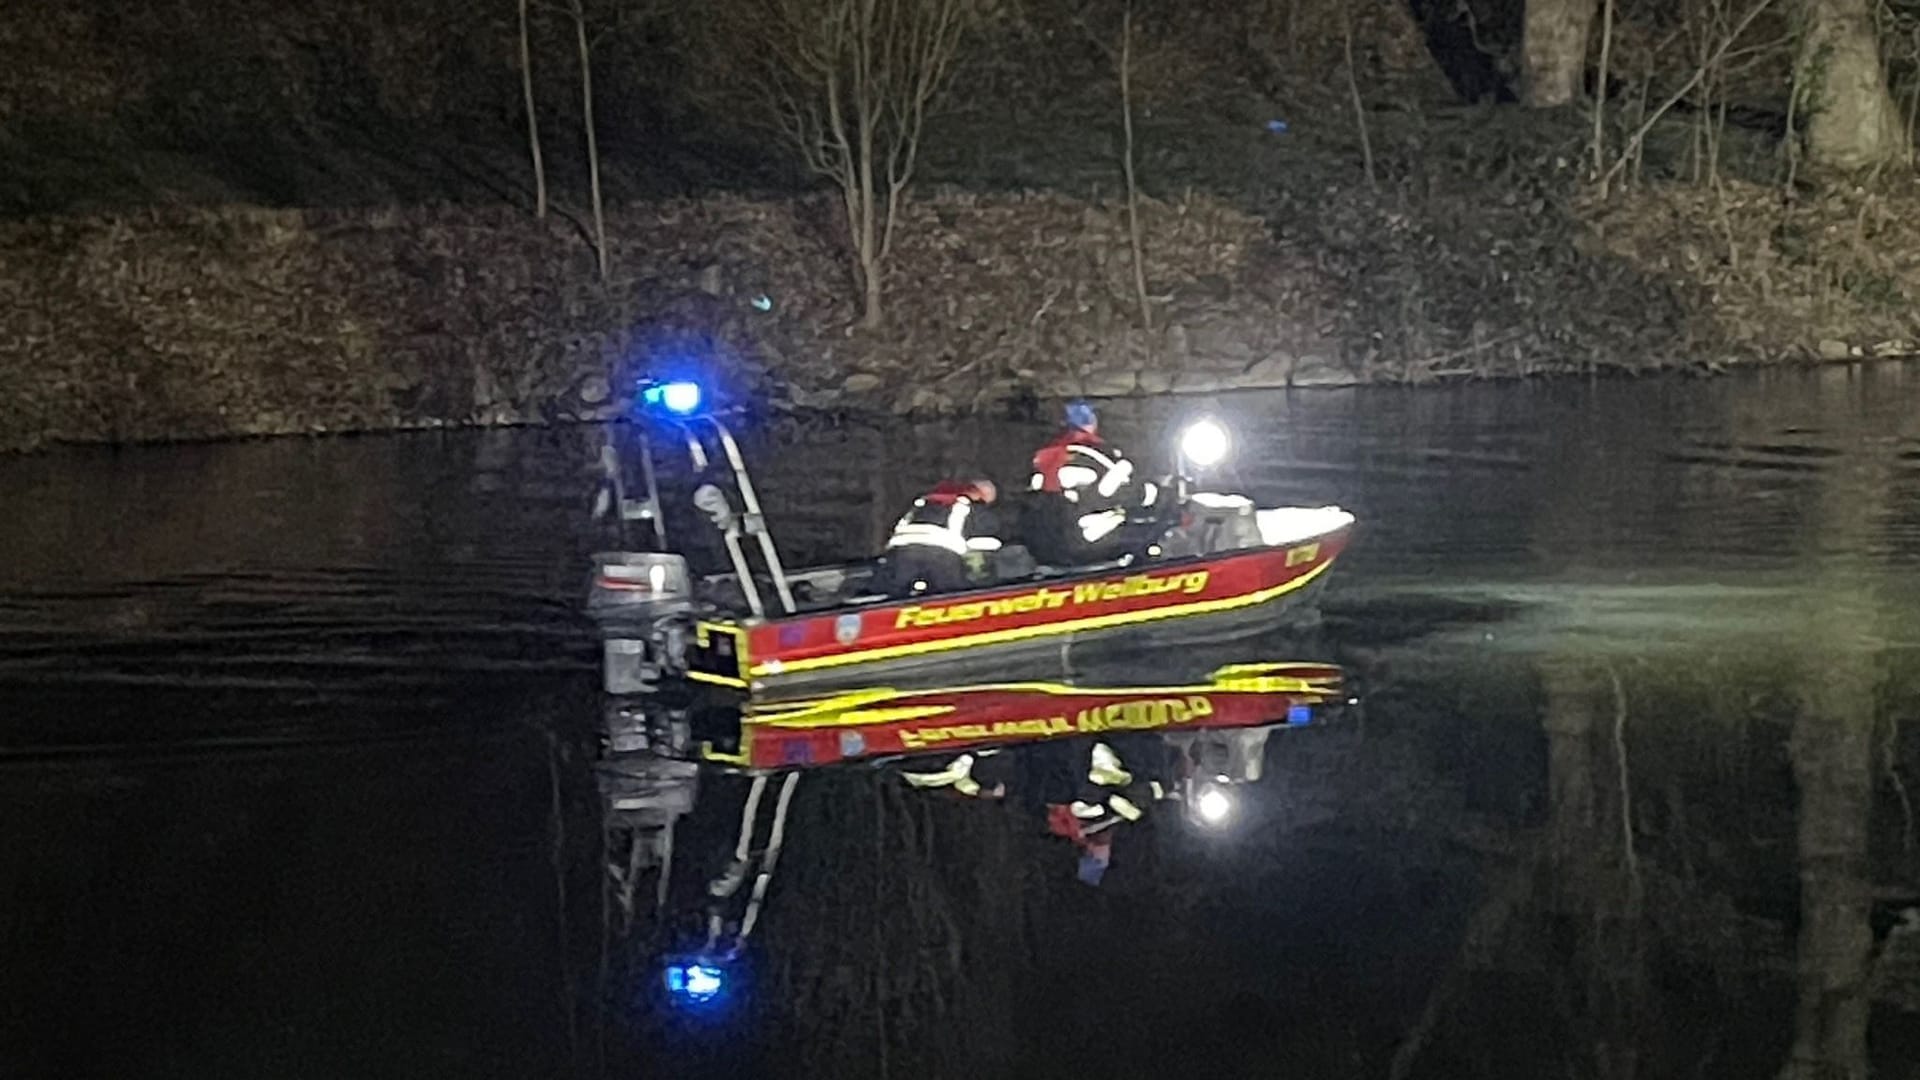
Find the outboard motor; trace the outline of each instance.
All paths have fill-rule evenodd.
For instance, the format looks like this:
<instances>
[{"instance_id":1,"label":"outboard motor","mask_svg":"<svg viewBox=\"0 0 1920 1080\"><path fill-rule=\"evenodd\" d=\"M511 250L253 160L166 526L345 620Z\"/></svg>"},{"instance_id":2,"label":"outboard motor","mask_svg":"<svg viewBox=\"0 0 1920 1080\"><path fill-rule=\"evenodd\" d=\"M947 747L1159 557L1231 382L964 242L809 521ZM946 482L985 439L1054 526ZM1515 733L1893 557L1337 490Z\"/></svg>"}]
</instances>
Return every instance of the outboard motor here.
<instances>
[{"instance_id":1,"label":"outboard motor","mask_svg":"<svg viewBox=\"0 0 1920 1080\"><path fill-rule=\"evenodd\" d=\"M603 552L593 555L595 567L587 608L598 625L603 645L603 680L605 693L617 695L653 692L664 670L675 664L684 653L685 617L693 609L692 577L685 557L669 553Z\"/></svg>"},{"instance_id":2,"label":"outboard motor","mask_svg":"<svg viewBox=\"0 0 1920 1080\"><path fill-rule=\"evenodd\" d=\"M588 606L603 639L603 689L613 695L653 693L664 675L682 668L694 603L694 582L686 558L670 550L651 444L643 418L633 430L627 451L612 440L601 448L593 518L614 523L619 550L598 553ZM796 611L794 593L765 521L740 448L717 412L703 411L705 394L694 382L643 380L636 396L642 413L667 426L685 446L700 482L693 501L717 530L734 571L732 583L755 617L764 616L771 606L761 598L761 581L771 585L779 613ZM647 523L655 551L635 552L634 521ZM753 568L748 551L758 551L765 574Z\"/></svg>"}]
</instances>

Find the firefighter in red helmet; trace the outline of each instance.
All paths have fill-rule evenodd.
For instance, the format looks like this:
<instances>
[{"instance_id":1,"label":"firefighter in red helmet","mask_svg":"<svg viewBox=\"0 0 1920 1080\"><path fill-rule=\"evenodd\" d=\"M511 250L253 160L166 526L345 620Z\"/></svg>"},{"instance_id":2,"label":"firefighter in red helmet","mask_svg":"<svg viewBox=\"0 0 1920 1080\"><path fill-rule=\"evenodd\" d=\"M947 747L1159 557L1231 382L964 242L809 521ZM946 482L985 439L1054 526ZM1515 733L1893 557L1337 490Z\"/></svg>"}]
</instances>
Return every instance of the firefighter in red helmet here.
<instances>
[{"instance_id":1,"label":"firefighter in red helmet","mask_svg":"<svg viewBox=\"0 0 1920 1080\"><path fill-rule=\"evenodd\" d=\"M884 592L896 597L961 590L979 582L984 562L1001 548L1000 524L992 508L998 495L994 484L987 479L944 482L915 500L893 529L883 558L879 581Z\"/></svg>"}]
</instances>

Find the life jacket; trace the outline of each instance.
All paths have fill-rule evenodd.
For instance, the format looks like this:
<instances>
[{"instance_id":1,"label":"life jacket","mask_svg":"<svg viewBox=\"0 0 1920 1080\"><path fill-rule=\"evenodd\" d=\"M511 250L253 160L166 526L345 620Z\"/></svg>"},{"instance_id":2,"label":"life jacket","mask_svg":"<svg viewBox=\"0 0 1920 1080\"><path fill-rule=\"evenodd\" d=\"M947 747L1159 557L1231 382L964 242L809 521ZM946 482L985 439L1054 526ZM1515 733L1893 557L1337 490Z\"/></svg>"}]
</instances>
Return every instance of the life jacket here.
<instances>
[{"instance_id":1,"label":"life jacket","mask_svg":"<svg viewBox=\"0 0 1920 1080\"><path fill-rule=\"evenodd\" d=\"M1079 428L1067 428L1033 454L1030 487L1035 491L1052 494L1065 494L1070 501L1079 502L1083 496L1110 499L1131 480L1132 465L1120 451L1107 445L1097 434Z\"/></svg>"},{"instance_id":2,"label":"life jacket","mask_svg":"<svg viewBox=\"0 0 1920 1080\"><path fill-rule=\"evenodd\" d=\"M889 549L917 546L930 546L964 556L970 553L993 551L1001 546L1001 541L988 530L980 527L981 519L991 517L981 513L987 506L976 484L947 481L917 499L896 524L887 545Z\"/></svg>"}]
</instances>

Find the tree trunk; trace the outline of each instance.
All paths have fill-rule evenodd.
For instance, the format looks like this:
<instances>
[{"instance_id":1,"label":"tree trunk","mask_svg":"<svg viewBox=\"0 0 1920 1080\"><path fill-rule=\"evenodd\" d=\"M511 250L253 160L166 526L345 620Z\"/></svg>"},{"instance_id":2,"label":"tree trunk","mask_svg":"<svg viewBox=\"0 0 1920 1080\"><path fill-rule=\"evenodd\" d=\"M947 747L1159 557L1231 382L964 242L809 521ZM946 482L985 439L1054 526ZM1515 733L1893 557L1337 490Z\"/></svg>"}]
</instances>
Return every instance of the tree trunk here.
<instances>
[{"instance_id":1,"label":"tree trunk","mask_svg":"<svg viewBox=\"0 0 1920 1080\"><path fill-rule=\"evenodd\" d=\"M1797 91L1810 105L1805 131L1809 158L1815 165L1850 170L1906 161L1911 149L1889 88L1878 45L1872 0L1805 0L1805 39L1796 76Z\"/></svg>"},{"instance_id":2,"label":"tree trunk","mask_svg":"<svg viewBox=\"0 0 1920 1080\"><path fill-rule=\"evenodd\" d=\"M857 216L854 222L856 252L859 262L864 293L863 325L870 330L880 327L883 320L882 298L884 279L876 218L876 196L872 164L872 139L870 134L863 134L861 140L861 157L857 177L859 190L856 194Z\"/></svg>"},{"instance_id":3,"label":"tree trunk","mask_svg":"<svg viewBox=\"0 0 1920 1080\"><path fill-rule=\"evenodd\" d=\"M877 194L875 164L877 128L881 121L873 99L875 91L873 66L877 32L877 0L863 0L856 49L855 107L858 147L857 174L859 213L857 224L857 252L861 265L864 290L863 327L876 330L883 322L882 297L884 279L876 216Z\"/></svg>"},{"instance_id":4,"label":"tree trunk","mask_svg":"<svg viewBox=\"0 0 1920 1080\"><path fill-rule=\"evenodd\" d=\"M1603 199L1607 193L1605 121L1614 19L1614 0L1601 0L1603 13L1600 58L1593 111L1593 124L1591 146L1592 174L1600 179L1600 194Z\"/></svg>"},{"instance_id":5,"label":"tree trunk","mask_svg":"<svg viewBox=\"0 0 1920 1080\"><path fill-rule=\"evenodd\" d=\"M881 262L873 248L870 235L863 243L861 259L864 288L863 326L868 329L877 329L882 325L884 316L882 287L883 283Z\"/></svg>"},{"instance_id":6,"label":"tree trunk","mask_svg":"<svg viewBox=\"0 0 1920 1080\"><path fill-rule=\"evenodd\" d=\"M1597 9L1597 0L1526 0L1523 32L1524 100L1529 106L1542 108L1569 105L1581 96L1591 24Z\"/></svg>"},{"instance_id":7,"label":"tree trunk","mask_svg":"<svg viewBox=\"0 0 1920 1080\"><path fill-rule=\"evenodd\" d=\"M1350 11L1343 9L1343 37L1345 73L1362 149L1365 174L1370 190L1378 191L1378 183L1365 110L1358 86L1354 58L1352 16Z\"/></svg>"},{"instance_id":8,"label":"tree trunk","mask_svg":"<svg viewBox=\"0 0 1920 1080\"><path fill-rule=\"evenodd\" d=\"M594 243L599 277L603 282L609 275L609 255L607 243L594 116L590 55L591 51L586 24L586 15L580 0L574 0L572 11L576 26L583 104L583 122L589 167L591 202L595 239Z\"/></svg>"},{"instance_id":9,"label":"tree trunk","mask_svg":"<svg viewBox=\"0 0 1920 1080\"><path fill-rule=\"evenodd\" d=\"M518 7L519 29L519 53L529 140L529 148L536 189L536 218L546 217L548 200L545 172L539 136L531 63L529 24L529 0L519 0Z\"/></svg>"},{"instance_id":10,"label":"tree trunk","mask_svg":"<svg viewBox=\"0 0 1920 1080\"><path fill-rule=\"evenodd\" d=\"M863 107L857 121L859 128L859 157L854 182L857 188L849 202L853 235L864 294L863 327L877 329L883 322L883 260L879 244L873 154L872 117Z\"/></svg>"},{"instance_id":11,"label":"tree trunk","mask_svg":"<svg viewBox=\"0 0 1920 1080\"><path fill-rule=\"evenodd\" d=\"M1142 328L1150 331L1152 327L1151 308L1144 275L1143 241L1138 212L1138 196L1134 165L1134 132L1131 103L1132 27L1132 5L1129 1L1123 15L1121 48L1118 66L1122 102L1124 142L1123 153L1123 169L1127 195L1127 213L1134 283Z\"/></svg>"}]
</instances>

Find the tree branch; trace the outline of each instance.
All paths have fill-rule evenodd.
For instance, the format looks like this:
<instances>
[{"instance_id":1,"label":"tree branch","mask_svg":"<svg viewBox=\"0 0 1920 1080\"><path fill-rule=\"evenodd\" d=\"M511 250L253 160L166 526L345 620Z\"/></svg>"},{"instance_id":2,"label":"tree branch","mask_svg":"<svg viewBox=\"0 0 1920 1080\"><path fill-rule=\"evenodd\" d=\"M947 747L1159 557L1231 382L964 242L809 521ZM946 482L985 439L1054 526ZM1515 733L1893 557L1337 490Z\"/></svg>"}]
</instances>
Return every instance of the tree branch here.
<instances>
[{"instance_id":1,"label":"tree branch","mask_svg":"<svg viewBox=\"0 0 1920 1080\"><path fill-rule=\"evenodd\" d=\"M1665 114L1690 93L1752 23L1773 4L1773 0L1758 0L1703 65L1699 67L1685 83L1668 98L1645 120L1629 139L1620 156L1600 179L1603 190L1625 167L1632 155Z\"/></svg>"}]
</instances>

